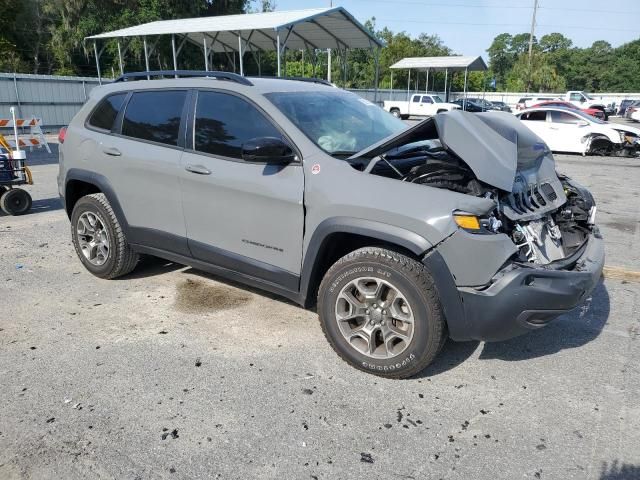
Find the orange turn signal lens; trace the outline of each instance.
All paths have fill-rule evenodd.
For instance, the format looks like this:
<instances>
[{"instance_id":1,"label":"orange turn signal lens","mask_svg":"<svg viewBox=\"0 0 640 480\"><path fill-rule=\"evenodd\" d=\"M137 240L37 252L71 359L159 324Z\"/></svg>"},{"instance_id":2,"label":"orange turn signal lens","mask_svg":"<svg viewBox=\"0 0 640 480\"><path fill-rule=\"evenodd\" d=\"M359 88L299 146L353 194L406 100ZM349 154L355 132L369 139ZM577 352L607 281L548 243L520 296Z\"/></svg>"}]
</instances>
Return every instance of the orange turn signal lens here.
<instances>
[{"instance_id":1,"label":"orange turn signal lens","mask_svg":"<svg viewBox=\"0 0 640 480\"><path fill-rule=\"evenodd\" d=\"M457 225L462 228L468 230L480 230L480 224L479 220L476 216L472 215L458 214L454 214L454 218Z\"/></svg>"}]
</instances>

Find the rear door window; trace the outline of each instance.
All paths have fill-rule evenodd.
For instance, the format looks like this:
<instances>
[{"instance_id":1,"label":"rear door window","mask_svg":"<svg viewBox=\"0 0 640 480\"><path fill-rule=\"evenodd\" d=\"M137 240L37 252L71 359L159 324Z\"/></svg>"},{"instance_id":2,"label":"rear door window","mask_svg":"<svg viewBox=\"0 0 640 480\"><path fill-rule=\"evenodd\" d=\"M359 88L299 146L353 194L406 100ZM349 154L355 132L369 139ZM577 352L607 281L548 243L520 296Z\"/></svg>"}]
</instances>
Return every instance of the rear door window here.
<instances>
[{"instance_id":1,"label":"rear door window","mask_svg":"<svg viewBox=\"0 0 640 480\"><path fill-rule=\"evenodd\" d=\"M88 122L90 126L104 130L111 131L115 120L126 97L127 93L126 92L108 96L101 101L93 112Z\"/></svg>"},{"instance_id":2,"label":"rear door window","mask_svg":"<svg viewBox=\"0 0 640 480\"><path fill-rule=\"evenodd\" d=\"M122 127L122 134L126 136L174 146L178 145L179 130L187 92L183 91L166 91L146 91L133 93L126 107Z\"/></svg>"},{"instance_id":3,"label":"rear door window","mask_svg":"<svg viewBox=\"0 0 640 480\"><path fill-rule=\"evenodd\" d=\"M199 91L197 100L195 117L194 150L202 152L238 159L242 158L241 148L243 144L252 139L259 137L274 137L283 139L282 134L257 108L246 100L234 95L210 91Z\"/></svg>"}]
</instances>

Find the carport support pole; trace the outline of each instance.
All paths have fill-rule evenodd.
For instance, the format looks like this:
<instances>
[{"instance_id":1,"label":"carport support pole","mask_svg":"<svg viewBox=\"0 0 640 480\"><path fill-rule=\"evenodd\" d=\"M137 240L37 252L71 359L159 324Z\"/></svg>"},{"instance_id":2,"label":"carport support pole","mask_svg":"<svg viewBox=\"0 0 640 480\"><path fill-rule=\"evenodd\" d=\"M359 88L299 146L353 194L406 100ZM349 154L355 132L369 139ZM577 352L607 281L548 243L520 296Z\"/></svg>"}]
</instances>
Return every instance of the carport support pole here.
<instances>
[{"instance_id":1,"label":"carport support pole","mask_svg":"<svg viewBox=\"0 0 640 480\"><path fill-rule=\"evenodd\" d=\"M445 102L447 102L449 101L448 94L447 86L448 74L448 69L445 69L445 81L444 85L445 95Z\"/></svg>"},{"instance_id":2,"label":"carport support pole","mask_svg":"<svg viewBox=\"0 0 640 480\"><path fill-rule=\"evenodd\" d=\"M149 70L149 58L147 44L146 37L147 36L143 37L143 47L145 58L145 66L147 73ZM150 79L149 75L148 77L147 75L147 79Z\"/></svg>"},{"instance_id":3,"label":"carport support pole","mask_svg":"<svg viewBox=\"0 0 640 480\"><path fill-rule=\"evenodd\" d=\"M244 77L243 62L243 56L242 43L242 39L240 35L238 35L238 49L239 59L240 75Z\"/></svg>"},{"instance_id":4,"label":"carport support pole","mask_svg":"<svg viewBox=\"0 0 640 480\"><path fill-rule=\"evenodd\" d=\"M392 100L393 90L393 70L391 70L390 90L389 95L389 100Z\"/></svg>"},{"instance_id":5,"label":"carport support pole","mask_svg":"<svg viewBox=\"0 0 640 480\"><path fill-rule=\"evenodd\" d=\"M429 70L427 67L426 76L425 89L425 93L428 93L428 89L429 75Z\"/></svg>"},{"instance_id":6,"label":"carport support pole","mask_svg":"<svg viewBox=\"0 0 640 480\"><path fill-rule=\"evenodd\" d=\"M408 69L408 74L407 91L407 102L409 101L410 93L410 85L411 73L411 69Z\"/></svg>"},{"instance_id":7,"label":"carport support pole","mask_svg":"<svg viewBox=\"0 0 640 480\"><path fill-rule=\"evenodd\" d=\"M117 46L118 54L120 71L121 75L124 73L123 70L123 60L122 56L121 49L120 41L118 39Z\"/></svg>"},{"instance_id":8,"label":"carport support pole","mask_svg":"<svg viewBox=\"0 0 640 480\"><path fill-rule=\"evenodd\" d=\"M208 60L207 44L206 37L203 37L203 43L205 67L205 71L209 71Z\"/></svg>"},{"instance_id":9,"label":"carport support pole","mask_svg":"<svg viewBox=\"0 0 640 480\"><path fill-rule=\"evenodd\" d=\"M177 71L177 59L175 43L175 36L173 33L171 37L171 42L173 58L174 71ZM179 78L177 74L175 74L175 78Z\"/></svg>"},{"instance_id":10,"label":"carport support pole","mask_svg":"<svg viewBox=\"0 0 640 480\"><path fill-rule=\"evenodd\" d=\"M464 84L463 93L464 97L463 106L463 110L466 110L466 104L467 86L468 68L465 68Z\"/></svg>"},{"instance_id":11,"label":"carport support pole","mask_svg":"<svg viewBox=\"0 0 640 480\"><path fill-rule=\"evenodd\" d=\"M379 79L379 57L380 49L376 47L375 52L375 82L374 103L378 104L377 103L378 101Z\"/></svg>"},{"instance_id":12,"label":"carport support pole","mask_svg":"<svg viewBox=\"0 0 640 480\"><path fill-rule=\"evenodd\" d=\"M281 78L281 46L280 35L279 31L277 31L277 76Z\"/></svg>"},{"instance_id":13,"label":"carport support pole","mask_svg":"<svg viewBox=\"0 0 640 480\"><path fill-rule=\"evenodd\" d=\"M99 61L99 56L97 47L97 43L98 42L94 41L94 52L96 60L97 73L98 77L99 84L102 85L101 76L100 66Z\"/></svg>"}]
</instances>

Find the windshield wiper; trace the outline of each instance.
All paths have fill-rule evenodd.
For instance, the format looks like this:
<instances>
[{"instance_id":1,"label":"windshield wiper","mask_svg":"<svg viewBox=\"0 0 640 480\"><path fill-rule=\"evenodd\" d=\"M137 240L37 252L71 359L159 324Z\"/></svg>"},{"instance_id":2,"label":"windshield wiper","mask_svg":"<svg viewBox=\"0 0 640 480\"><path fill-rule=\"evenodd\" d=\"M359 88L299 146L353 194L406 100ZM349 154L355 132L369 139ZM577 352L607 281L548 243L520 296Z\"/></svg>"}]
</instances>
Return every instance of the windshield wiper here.
<instances>
[{"instance_id":1,"label":"windshield wiper","mask_svg":"<svg viewBox=\"0 0 640 480\"><path fill-rule=\"evenodd\" d=\"M347 157L347 158L356 154L357 153L359 153L357 151L337 150L329 153L332 156L342 156Z\"/></svg>"}]
</instances>

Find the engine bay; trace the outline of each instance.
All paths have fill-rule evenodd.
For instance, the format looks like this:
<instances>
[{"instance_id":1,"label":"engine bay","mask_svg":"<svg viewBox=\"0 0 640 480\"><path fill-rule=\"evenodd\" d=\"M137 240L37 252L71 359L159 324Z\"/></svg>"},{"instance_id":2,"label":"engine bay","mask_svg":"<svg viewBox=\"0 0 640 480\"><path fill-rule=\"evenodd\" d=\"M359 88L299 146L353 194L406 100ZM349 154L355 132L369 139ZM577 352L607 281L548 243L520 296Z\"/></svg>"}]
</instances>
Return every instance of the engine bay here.
<instances>
[{"instance_id":1,"label":"engine bay","mask_svg":"<svg viewBox=\"0 0 640 480\"><path fill-rule=\"evenodd\" d=\"M552 156L548 154L539 155L538 161L517 170L512 190L506 191L479 180L472 169L459 157L441 144L438 138L398 146L372 159L355 158L349 161L353 167L368 173L434 188L445 189L462 194L488 198L495 202L495 208L480 220L481 230L477 234L507 234L518 249L517 262L560 269L570 263L571 258L579 256L593 227L595 212L595 203L590 193L566 177L557 174Z\"/></svg>"}]
</instances>

